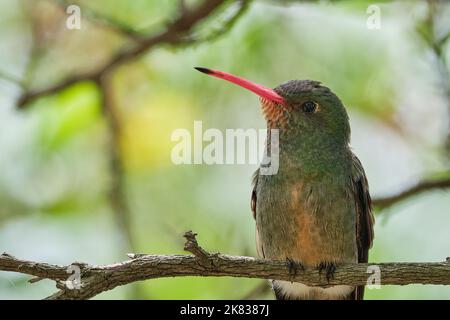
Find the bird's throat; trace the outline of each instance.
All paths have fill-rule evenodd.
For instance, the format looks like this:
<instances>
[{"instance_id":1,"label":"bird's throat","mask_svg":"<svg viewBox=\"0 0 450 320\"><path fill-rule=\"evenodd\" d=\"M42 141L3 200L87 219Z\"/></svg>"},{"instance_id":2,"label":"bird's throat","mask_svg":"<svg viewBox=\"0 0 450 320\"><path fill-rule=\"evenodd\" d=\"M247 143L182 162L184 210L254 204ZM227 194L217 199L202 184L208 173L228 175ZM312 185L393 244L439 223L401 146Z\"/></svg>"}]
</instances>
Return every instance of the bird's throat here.
<instances>
[{"instance_id":1,"label":"bird's throat","mask_svg":"<svg viewBox=\"0 0 450 320\"><path fill-rule=\"evenodd\" d=\"M284 128L288 121L288 115L284 107L276 103L263 98L261 98L261 106L264 117L267 122L268 129L275 129Z\"/></svg>"},{"instance_id":2,"label":"bird's throat","mask_svg":"<svg viewBox=\"0 0 450 320\"><path fill-rule=\"evenodd\" d=\"M349 163L350 153L348 147L338 145L334 144L329 141L322 142L312 141L307 137L295 139L297 140L292 142L292 138L286 131L287 129L280 129L280 135L279 148L280 152L279 161L279 169L282 176L285 172L290 175L294 172L296 172L304 177L310 176L315 177L328 174L336 174L341 171L344 172L349 168L345 165Z\"/></svg>"}]
</instances>

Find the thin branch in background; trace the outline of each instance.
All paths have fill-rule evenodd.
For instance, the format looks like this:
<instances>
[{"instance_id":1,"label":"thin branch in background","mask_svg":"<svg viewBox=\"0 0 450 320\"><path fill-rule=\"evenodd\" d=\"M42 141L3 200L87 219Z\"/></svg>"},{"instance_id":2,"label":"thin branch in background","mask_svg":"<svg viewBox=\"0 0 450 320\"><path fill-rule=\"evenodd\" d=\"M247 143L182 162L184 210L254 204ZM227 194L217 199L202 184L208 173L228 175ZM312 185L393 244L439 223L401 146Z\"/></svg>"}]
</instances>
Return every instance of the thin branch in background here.
<instances>
[{"instance_id":1,"label":"thin branch in background","mask_svg":"<svg viewBox=\"0 0 450 320\"><path fill-rule=\"evenodd\" d=\"M66 79L50 87L38 90L39 91L27 91L21 95L17 102L17 106L21 108L25 106L33 100L37 98L37 97L54 94L70 86L83 81L91 81L98 82L98 75L93 73L94 74L87 74L75 76Z\"/></svg>"},{"instance_id":2,"label":"thin branch in background","mask_svg":"<svg viewBox=\"0 0 450 320\"><path fill-rule=\"evenodd\" d=\"M256 259L251 257L233 256L207 252L198 245L194 233L189 232L185 234L186 240L185 249L190 251L194 255L131 255L131 260L109 265L94 266L83 263L73 263L80 269L80 285L79 289L67 286L67 271L70 266L61 266L18 259L8 254L0 255L0 271L17 272L44 279L50 279L56 281L59 291L47 298L50 299L89 299L101 293L123 285L149 279L189 276L209 276L220 277L224 276L284 280L303 283L310 286L328 287L338 285L366 285L369 277L374 273L368 272L368 267L376 265L380 269L381 284L388 285L426 284L443 285L450 285L450 257L444 262L356 264L348 264L338 265L330 279L317 268L306 268L294 274L285 261L276 261Z\"/></svg>"},{"instance_id":3,"label":"thin branch in background","mask_svg":"<svg viewBox=\"0 0 450 320\"><path fill-rule=\"evenodd\" d=\"M28 91L32 82L41 58L44 57L47 52L48 48L51 48L55 41L60 36L64 29L61 26L61 19L66 17L63 15L47 15L46 17L42 17L39 13L43 10L48 11L48 6L45 6L43 2L30 0L22 0L21 3L22 7L22 11L26 15L29 22L30 35L28 60L23 71L22 82L24 85L24 92ZM40 9L42 5L45 9ZM48 18L52 16L52 20Z\"/></svg>"},{"instance_id":4,"label":"thin branch in background","mask_svg":"<svg viewBox=\"0 0 450 320\"><path fill-rule=\"evenodd\" d=\"M448 117L448 122L447 135L445 144L445 148L448 158L450 158L450 75L449 66L446 57L446 47L447 43L450 38L450 30L443 36L439 37L436 28L437 19L436 18L437 14L444 11L442 7L443 3L430 0L428 0L428 14L426 19L424 22L424 27L418 29L420 35L423 41L427 44L434 56L436 63L436 67L440 80L440 85L444 94L447 107Z\"/></svg>"},{"instance_id":5,"label":"thin branch in background","mask_svg":"<svg viewBox=\"0 0 450 320\"><path fill-rule=\"evenodd\" d=\"M372 202L373 206L380 209L384 209L389 207L399 202L407 199L411 197L422 193L439 189L445 189L450 188L450 178L444 178L446 179L428 180L422 181L411 187L391 196L373 199Z\"/></svg>"},{"instance_id":6,"label":"thin branch in background","mask_svg":"<svg viewBox=\"0 0 450 320\"><path fill-rule=\"evenodd\" d=\"M141 34L131 26L109 16L106 16L98 12L86 7L83 7L83 13L82 17L88 21L93 23L97 26L108 29L120 34L129 38L137 38L141 37ZM77 4L72 1L62 0L53 0L52 3L59 5L60 9L65 12L67 7L70 5Z\"/></svg>"},{"instance_id":7,"label":"thin branch in background","mask_svg":"<svg viewBox=\"0 0 450 320\"><path fill-rule=\"evenodd\" d=\"M24 93L28 90L30 84L37 65L40 58L44 53L44 46L40 45L38 28L35 15L33 13L35 4L30 4L30 0L22 0L22 7L23 12L27 15L27 19L30 23L30 44L28 56L28 60L26 63L23 73L23 78L22 82L24 83Z\"/></svg>"},{"instance_id":8,"label":"thin branch in background","mask_svg":"<svg viewBox=\"0 0 450 320\"><path fill-rule=\"evenodd\" d=\"M37 36L37 30L35 18L33 14L33 7L28 0L24 0L20 2L22 6L22 11L26 14L28 22L30 20L30 52L28 55L28 61L24 69L24 73L22 77L17 76L13 75L8 72L4 70L0 70L0 78L19 86L25 92L29 86L29 83L31 79L31 75L34 71L35 66L39 56L41 55L43 47L39 45L40 41L36 41Z\"/></svg>"},{"instance_id":9,"label":"thin branch in background","mask_svg":"<svg viewBox=\"0 0 450 320\"><path fill-rule=\"evenodd\" d=\"M123 242L124 246L123 249L132 253L135 249L132 232L131 223L131 214L127 203L124 185L124 165L120 149L120 145L121 125L114 102L113 92L110 87L111 83L106 75L99 80L98 85L100 89L102 110L107 123L109 136L108 139L108 151L109 165L111 176L111 181L109 195L109 202L114 213L117 222L124 237Z\"/></svg>"},{"instance_id":10,"label":"thin branch in background","mask_svg":"<svg viewBox=\"0 0 450 320\"><path fill-rule=\"evenodd\" d=\"M25 85L22 80L6 71L2 70L0 70L0 79L7 81L16 85L22 88L23 89L25 89Z\"/></svg>"},{"instance_id":11,"label":"thin branch in background","mask_svg":"<svg viewBox=\"0 0 450 320\"><path fill-rule=\"evenodd\" d=\"M184 45L189 45L197 43L201 43L210 42L215 40L229 32L234 26L239 19L245 14L249 7L251 0L239 0L235 2L236 8L233 13L228 16L225 20L220 23L220 27L215 28L213 32L203 37L193 34L185 38L183 42Z\"/></svg>"},{"instance_id":12,"label":"thin branch in background","mask_svg":"<svg viewBox=\"0 0 450 320\"><path fill-rule=\"evenodd\" d=\"M24 92L16 104L20 108L24 108L33 100L39 97L55 93L76 83L82 81L97 80L107 73L124 63L131 61L155 46L166 44L174 45L182 43L196 25L206 18L223 4L226 0L205 0L193 9L183 9L178 18L168 25L166 29L160 33L139 39L135 45L126 47L114 54L110 60L105 64L97 69L85 74L74 75L52 86L42 89L32 91Z\"/></svg>"},{"instance_id":13,"label":"thin branch in background","mask_svg":"<svg viewBox=\"0 0 450 320\"><path fill-rule=\"evenodd\" d=\"M121 153L120 146L121 125L114 102L114 98L113 93L110 87L112 82L108 79L108 75L104 75L101 79L99 79L97 84L100 90L102 110L108 127L108 131L107 151L109 163L109 168L111 180L110 187L108 195L109 203L113 212L118 228L119 234L122 235L121 244L122 250L129 252L135 252L136 248L132 230L132 216L128 204L125 188L124 164ZM137 283L131 289L131 298L138 299L143 296Z\"/></svg>"}]
</instances>

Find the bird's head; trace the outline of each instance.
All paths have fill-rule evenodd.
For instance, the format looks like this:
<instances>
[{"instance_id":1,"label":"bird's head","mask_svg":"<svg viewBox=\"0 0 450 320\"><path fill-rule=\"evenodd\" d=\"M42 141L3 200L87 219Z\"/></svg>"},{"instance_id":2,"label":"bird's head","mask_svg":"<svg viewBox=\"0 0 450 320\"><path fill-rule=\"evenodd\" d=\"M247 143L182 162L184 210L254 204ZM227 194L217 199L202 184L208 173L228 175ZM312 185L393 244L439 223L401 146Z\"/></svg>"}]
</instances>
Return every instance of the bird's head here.
<instances>
[{"instance_id":1,"label":"bird's head","mask_svg":"<svg viewBox=\"0 0 450 320\"><path fill-rule=\"evenodd\" d=\"M347 112L339 98L328 88L320 84L320 82L308 80L292 80L280 85L273 89L257 84L247 80L224 72L203 68L195 68L199 71L231 82L247 89L257 94L261 99L261 106L269 128L275 128L282 129L284 137L288 139L303 140L322 142L327 141L337 144L348 145L350 134L350 130Z\"/></svg>"}]
</instances>

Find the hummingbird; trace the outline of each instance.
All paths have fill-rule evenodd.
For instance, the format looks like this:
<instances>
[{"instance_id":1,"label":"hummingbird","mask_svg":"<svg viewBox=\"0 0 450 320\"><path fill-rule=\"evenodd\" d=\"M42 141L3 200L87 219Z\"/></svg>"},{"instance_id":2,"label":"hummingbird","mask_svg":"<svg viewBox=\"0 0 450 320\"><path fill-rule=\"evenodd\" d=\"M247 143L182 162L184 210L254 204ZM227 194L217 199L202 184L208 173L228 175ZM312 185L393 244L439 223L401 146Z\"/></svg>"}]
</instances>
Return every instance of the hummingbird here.
<instances>
[{"instance_id":1,"label":"hummingbird","mask_svg":"<svg viewBox=\"0 0 450 320\"><path fill-rule=\"evenodd\" d=\"M198 67L198 71L228 81L251 91L260 97L262 112L267 123L267 129L278 129L278 171L274 174L261 174L261 165L253 177L251 200L251 210L256 223L256 247L259 258L287 261L290 270L296 271L307 267L318 268L320 273L324 272L329 280L338 265L348 263L367 263L374 236L373 226L374 222L368 183L362 164L350 148L350 127L348 115L342 102L331 90L317 81L307 80L294 80L288 81L272 89L224 72ZM289 281L271 280L272 288L277 300L362 300L364 295L364 286L339 285L328 287L317 287ZM270 146L267 140L266 147L266 155Z\"/></svg>"}]
</instances>

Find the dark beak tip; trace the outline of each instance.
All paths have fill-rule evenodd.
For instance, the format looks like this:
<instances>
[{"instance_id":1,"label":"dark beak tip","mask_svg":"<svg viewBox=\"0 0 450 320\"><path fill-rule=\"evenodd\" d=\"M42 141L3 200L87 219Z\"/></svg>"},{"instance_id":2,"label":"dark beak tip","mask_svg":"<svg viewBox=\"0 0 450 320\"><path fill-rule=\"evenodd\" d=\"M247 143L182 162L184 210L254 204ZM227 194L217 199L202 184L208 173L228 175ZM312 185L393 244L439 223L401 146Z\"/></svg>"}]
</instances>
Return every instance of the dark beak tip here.
<instances>
[{"instance_id":1,"label":"dark beak tip","mask_svg":"<svg viewBox=\"0 0 450 320\"><path fill-rule=\"evenodd\" d=\"M212 72L213 71L207 68L201 67L194 67L195 70L196 68L196 70L206 74L211 74Z\"/></svg>"}]
</instances>

